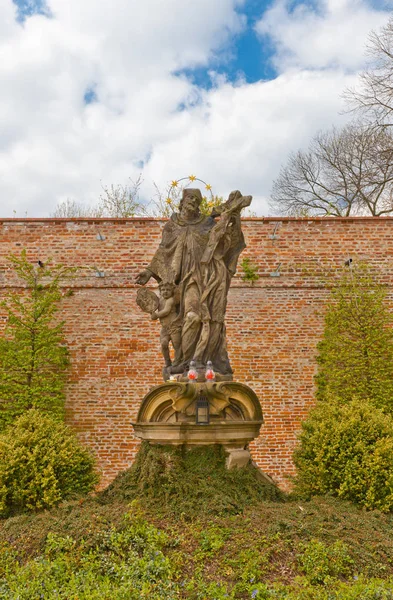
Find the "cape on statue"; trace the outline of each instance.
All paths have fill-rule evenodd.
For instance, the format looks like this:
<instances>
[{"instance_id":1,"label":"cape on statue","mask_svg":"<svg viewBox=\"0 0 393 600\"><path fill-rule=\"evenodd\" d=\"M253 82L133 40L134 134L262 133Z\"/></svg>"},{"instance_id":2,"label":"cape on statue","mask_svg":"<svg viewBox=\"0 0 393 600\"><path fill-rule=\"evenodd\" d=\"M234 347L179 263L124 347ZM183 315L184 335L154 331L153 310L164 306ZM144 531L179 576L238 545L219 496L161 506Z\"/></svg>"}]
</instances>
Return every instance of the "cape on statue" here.
<instances>
[{"instance_id":1,"label":"cape on statue","mask_svg":"<svg viewBox=\"0 0 393 600\"><path fill-rule=\"evenodd\" d=\"M251 204L252 196L242 196L239 191L231 192L227 202L215 208L209 217L200 213L202 198L200 189L184 189L178 213L174 213L164 227L161 242L150 264L138 277L136 282L144 286L152 277L159 282L160 297L156 303L140 290L138 304L155 319L161 319L161 345L168 373L183 373L187 371L190 361L195 360L198 369L204 369L208 360L212 361L215 372L231 379L232 371L227 352L225 325L225 315L230 281L236 270L239 255L245 247L244 237L241 229L240 210ZM169 342L173 344L175 357L172 362L169 354Z\"/></svg>"}]
</instances>

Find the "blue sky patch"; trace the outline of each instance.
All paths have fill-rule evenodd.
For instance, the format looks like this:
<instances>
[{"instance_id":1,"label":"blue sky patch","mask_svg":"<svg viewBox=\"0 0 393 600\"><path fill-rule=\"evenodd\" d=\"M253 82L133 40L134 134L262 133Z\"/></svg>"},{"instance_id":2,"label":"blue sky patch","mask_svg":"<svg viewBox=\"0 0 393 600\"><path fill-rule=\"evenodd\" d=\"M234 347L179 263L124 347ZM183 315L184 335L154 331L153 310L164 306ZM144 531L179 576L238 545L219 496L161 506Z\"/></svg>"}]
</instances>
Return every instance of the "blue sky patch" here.
<instances>
[{"instance_id":1,"label":"blue sky patch","mask_svg":"<svg viewBox=\"0 0 393 600\"><path fill-rule=\"evenodd\" d=\"M277 76L270 60L273 53L273 49L266 40L261 40L255 32L255 24L272 4L274 0L249 0L238 10L239 14L246 17L246 25L244 29L239 35L232 37L230 46L213 56L209 64L202 67L182 69L174 74L184 76L197 86L209 90L215 85L210 75L210 71L224 76L231 82L241 79L251 84L262 79L271 79Z\"/></svg>"},{"instance_id":2,"label":"blue sky patch","mask_svg":"<svg viewBox=\"0 0 393 600\"><path fill-rule=\"evenodd\" d=\"M369 5L374 8L378 10L385 10L392 9L393 7L393 0L369 0Z\"/></svg>"},{"instance_id":3,"label":"blue sky patch","mask_svg":"<svg viewBox=\"0 0 393 600\"><path fill-rule=\"evenodd\" d=\"M86 105L91 104L98 101L98 97L95 91L94 86L87 88L84 94L84 101Z\"/></svg>"},{"instance_id":4,"label":"blue sky patch","mask_svg":"<svg viewBox=\"0 0 393 600\"><path fill-rule=\"evenodd\" d=\"M234 49L233 47L234 58L229 66L229 78L232 79L237 74L242 73L245 80L249 83L253 83L260 80L272 79L277 75L270 60L274 51L273 47L269 44L267 38L262 40L255 32L255 25L262 17L265 12L274 4L274 0L247 0L238 12L242 15L246 17L246 29L234 41Z\"/></svg>"},{"instance_id":5,"label":"blue sky patch","mask_svg":"<svg viewBox=\"0 0 393 600\"><path fill-rule=\"evenodd\" d=\"M174 73L178 76L184 76L197 86L203 89L208 90L214 87L214 80L211 76L212 71L216 74L225 76L228 81L235 82L240 79L248 83L254 83L261 80L273 80L277 75L272 59L276 51L268 35L259 36L255 31L255 25L262 17L265 12L274 5L275 0L247 0L238 10L238 14L246 17L246 26L240 34L231 38L230 46L215 54L207 66L183 69ZM322 15L327 7L323 0L288 0L286 6L289 13L293 13L298 6L304 6L316 13ZM365 0L367 4L375 9L383 11L393 6L393 0Z\"/></svg>"},{"instance_id":6,"label":"blue sky patch","mask_svg":"<svg viewBox=\"0 0 393 600\"><path fill-rule=\"evenodd\" d=\"M43 15L47 17L51 17L51 13L47 5L45 0L12 0L17 7L17 21L22 23L28 18L34 15L38 14Z\"/></svg>"}]
</instances>

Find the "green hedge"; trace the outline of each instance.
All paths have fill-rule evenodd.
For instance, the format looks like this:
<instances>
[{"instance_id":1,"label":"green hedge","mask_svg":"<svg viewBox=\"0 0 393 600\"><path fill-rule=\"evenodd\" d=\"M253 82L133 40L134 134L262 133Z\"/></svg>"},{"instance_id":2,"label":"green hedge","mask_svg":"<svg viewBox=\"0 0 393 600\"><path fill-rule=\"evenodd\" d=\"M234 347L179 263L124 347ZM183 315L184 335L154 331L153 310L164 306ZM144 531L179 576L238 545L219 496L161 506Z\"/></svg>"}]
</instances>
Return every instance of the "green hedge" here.
<instances>
[{"instance_id":1,"label":"green hedge","mask_svg":"<svg viewBox=\"0 0 393 600\"><path fill-rule=\"evenodd\" d=\"M386 512L393 508L393 419L366 401L354 401L340 406L338 402L320 402L302 425L302 432L300 436L300 445L293 455L298 472L296 485L298 492L307 495L331 494L360 504L370 509L376 508Z\"/></svg>"},{"instance_id":2,"label":"green hedge","mask_svg":"<svg viewBox=\"0 0 393 600\"><path fill-rule=\"evenodd\" d=\"M94 460L89 451L80 444L75 435L66 425L32 408L19 418L0 435L0 515L6 516L11 513L52 507L65 499L88 493L97 481L97 475L94 470Z\"/></svg>"}]
</instances>

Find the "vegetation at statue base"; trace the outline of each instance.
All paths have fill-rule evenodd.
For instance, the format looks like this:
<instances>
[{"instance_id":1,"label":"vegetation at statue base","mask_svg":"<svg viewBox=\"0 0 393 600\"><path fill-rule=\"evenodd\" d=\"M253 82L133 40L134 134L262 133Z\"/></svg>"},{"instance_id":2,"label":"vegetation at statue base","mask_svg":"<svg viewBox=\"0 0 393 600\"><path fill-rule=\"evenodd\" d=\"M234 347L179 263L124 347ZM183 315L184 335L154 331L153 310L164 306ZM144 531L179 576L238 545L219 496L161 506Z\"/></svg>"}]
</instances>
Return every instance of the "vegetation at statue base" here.
<instances>
[{"instance_id":1,"label":"vegetation at statue base","mask_svg":"<svg viewBox=\"0 0 393 600\"><path fill-rule=\"evenodd\" d=\"M73 270L59 265L40 265L30 264L24 250L20 256L10 255L11 266L25 289L21 292L9 292L1 303L1 308L6 311L7 321L4 333L0 338L0 429L12 423L19 415L32 408L47 412L56 418L62 418L64 407L64 389L69 361L63 335L63 323L54 321L62 295L60 284L61 278L71 274Z\"/></svg>"},{"instance_id":2,"label":"vegetation at statue base","mask_svg":"<svg viewBox=\"0 0 393 600\"><path fill-rule=\"evenodd\" d=\"M366 512L349 503L332 498L319 498L304 502L289 497L285 502L255 500L236 513L224 512L217 514L201 510L197 514L177 512L142 497L129 503L124 498L123 488L119 484L117 496L114 485L104 504L98 497L91 497L82 502L67 502L52 510L28 515L21 515L0 521L0 597L9 600L54 599L105 600L124 600L144 598L163 600L179 598L194 600L254 599L323 600L377 600L393 598L393 517L377 511Z\"/></svg>"},{"instance_id":3,"label":"vegetation at statue base","mask_svg":"<svg viewBox=\"0 0 393 600\"><path fill-rule=\"evenodd\" d=\"M111 502L112 498L121 498L128 500L140 499L144 505L189 519L199 515L237 514L247 506L263 500L283 501L283 495L276 486L261 480L258 469L252 465L242 469L227 470L225 466L225 452L221 446L201 446L192 448L154 445L144 442L132 467L127 471L119 475L100 497L100 502Z\"/></svg>"},{"instance_id":4,"label":"vegetation at statue base","mask_svg":"<svg viewBox=\"0 0 393 600\"><path fill-rule=\"evenodd\" d=\"M296 484L298 491L305 495L324 494L329 493L358 503L369 509L377 508L386 512L393 509L393 318L385 303L385 290L375 283L364 266L345 273L332 293L332 299L327 309L323 339L319 345L319 371L317 377L317 405L302 425L300 444L294 455L298 473Z\"/></svg>"},{"instance_id":5,"label":"vegetation at statue base","mask_svg":"<svg viewBox=\"0 0 393 600\"><path fill-rule=\"evenodd\" d=\"M225 455L219 447L186 449L143 445L133 468L119 476L106 491L82 501L64 502L59 507L34 514L26 514L0 520L0 597L6 600L57 599L102 600L138 600L145 597L154 600L244 600L248 599L329 600L393 600L393 516L379 511L364 511L349 503L332 498L318 498L304 502L294 497L284 497L275 488L260 481L254 469L225 471Z\"/></svg>"}]
</instances>

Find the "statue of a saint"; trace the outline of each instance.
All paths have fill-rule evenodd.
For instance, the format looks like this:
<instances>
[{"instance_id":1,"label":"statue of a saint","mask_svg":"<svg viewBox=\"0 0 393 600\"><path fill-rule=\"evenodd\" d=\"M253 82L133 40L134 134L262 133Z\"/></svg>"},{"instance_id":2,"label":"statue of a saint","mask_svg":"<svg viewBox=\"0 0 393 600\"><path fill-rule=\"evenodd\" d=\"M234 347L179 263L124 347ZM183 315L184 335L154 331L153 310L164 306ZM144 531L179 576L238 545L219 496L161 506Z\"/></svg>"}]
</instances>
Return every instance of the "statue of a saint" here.
<instances>
[{"instance_id":1,"label":"statue of a saint","mask_svg":"<svg viewBox=\"0 0 393 600\"><path fill-rule=\"evenodd\" d=\"M138 277L136 282L143 286L153 277L159 282L163 281L172 283L178 287L178 321L181 327L181 351L176 360L176 364L169 368L171 373L182 373L187 370L190 361L195 359L197 368L204 368L210 359L216 373L230 377L232 372L227 352L225 326L224 322L230 281L236 270L238 258L245 246L244 237L241 229L240 212L243 207L250 205L252 196L243 197L239 191L232 192L226 202L213 210L211 216L206 216L200 213L202 198L200 189L184 189L178 213L174 213L163 229L162 240L150 264Z\"/></svg>"}]
</instances>

